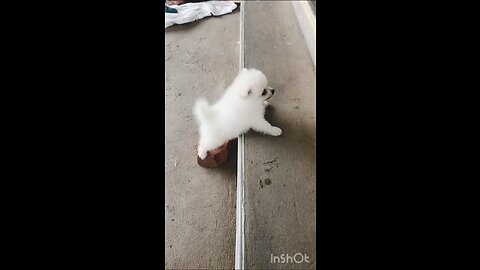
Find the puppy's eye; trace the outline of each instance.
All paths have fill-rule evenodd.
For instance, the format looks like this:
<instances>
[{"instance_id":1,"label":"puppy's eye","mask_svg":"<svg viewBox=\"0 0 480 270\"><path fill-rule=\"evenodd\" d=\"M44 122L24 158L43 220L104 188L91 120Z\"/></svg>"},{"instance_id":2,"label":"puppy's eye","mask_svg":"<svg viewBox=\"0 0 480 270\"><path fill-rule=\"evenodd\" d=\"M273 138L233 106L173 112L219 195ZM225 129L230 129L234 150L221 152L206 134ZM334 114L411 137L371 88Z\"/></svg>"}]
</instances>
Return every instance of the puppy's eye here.
<instances>
[{"instance_id":1,"label":"puppy's eye","mask_svg":"<svg viewBox=\"0 0 480 270\"><path fill-rule=\"evenodd\" d=\"M262 95L266 95L267 92L265 88L262 93Z\"/></svg>"}]
</instances>

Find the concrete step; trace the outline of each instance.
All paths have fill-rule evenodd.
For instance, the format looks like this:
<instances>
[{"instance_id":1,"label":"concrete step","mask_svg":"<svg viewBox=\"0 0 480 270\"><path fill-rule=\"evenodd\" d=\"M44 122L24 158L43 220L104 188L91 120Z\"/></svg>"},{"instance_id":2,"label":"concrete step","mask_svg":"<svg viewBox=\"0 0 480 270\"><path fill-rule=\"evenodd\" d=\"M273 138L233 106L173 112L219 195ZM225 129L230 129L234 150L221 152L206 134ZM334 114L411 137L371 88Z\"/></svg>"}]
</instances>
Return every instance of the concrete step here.
<instances>
[{"instance_id":1,"label":"concrete step","mask_svg":"<svg viewBox=\"0 0 480 270\"><path fill-rule=\"evenodd\" d=\"M165 183L165 269L234 269L235 244L236 152L237 147L234 141L229 146L230 159L226 166L216 169L207 169L197 165L195 147L198 142L198 129L192 114L192 106L198 96L205 96L213 102L223 94L224 86L228 85L239 72L239 7L233 13L218 17L208 17L195 22L182 25L175 25L165 30Z\"/></svg>"},{"instance_id":2,"label":"concrete step","mask_svg":"<svg viewBox=\"0 0 480 270\"><path fill-rule=\"evenodd\" d=\"M267 120L273 125L279 127L284 131L280 137L273 137L251 132L245 135L244 157L245 193L245 269L316 269L315 223L316 213L315 201L316 193L315 175L317 170L315 160L316 154L315 69L291 2L287 1L246 1L245 6L244 28L245 50L245 66L257 68L265 73L271 86L276 89L275 94L267 111ZM293 257L297 252L309 256L309 262L298 263L293 262L287 263L272 262L273 256L289 255ZM295 258L300 262L300 255Z\"/></svg>"}]
</instances>

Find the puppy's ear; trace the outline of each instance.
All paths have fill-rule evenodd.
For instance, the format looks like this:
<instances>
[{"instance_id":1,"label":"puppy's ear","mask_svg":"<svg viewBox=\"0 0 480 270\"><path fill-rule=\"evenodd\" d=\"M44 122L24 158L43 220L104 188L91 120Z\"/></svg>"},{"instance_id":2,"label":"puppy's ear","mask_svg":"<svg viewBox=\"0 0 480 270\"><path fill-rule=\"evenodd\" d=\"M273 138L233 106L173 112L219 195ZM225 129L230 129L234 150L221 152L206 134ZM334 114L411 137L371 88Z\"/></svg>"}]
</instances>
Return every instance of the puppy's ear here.
<instances>
[{"instance_id":1,"label":"puppy's ear","mask_svg":"<svg viewBox=\"0 0 480 270\"><path fill-rule=\"evenodd\" d=\"M241 97L247 97L251 95L252 94L252 90L249 88L241 92Z\"/></svg>"}]
</instances>

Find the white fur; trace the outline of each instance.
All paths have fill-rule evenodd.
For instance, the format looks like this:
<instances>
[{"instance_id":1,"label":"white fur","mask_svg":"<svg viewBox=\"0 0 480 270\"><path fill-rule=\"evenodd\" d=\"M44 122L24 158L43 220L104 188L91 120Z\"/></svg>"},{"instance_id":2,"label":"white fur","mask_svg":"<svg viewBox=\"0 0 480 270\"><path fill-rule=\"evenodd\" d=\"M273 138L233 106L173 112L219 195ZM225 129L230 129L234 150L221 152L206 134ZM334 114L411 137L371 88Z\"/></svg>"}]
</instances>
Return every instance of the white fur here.
<instances>
[{"instance_id":1,"label":"white fur","mask_svg":"<svg viewBox=\"0 0 480 270\"><path fill-rule=\"evenodd\" d=\"M274 90L269 87L265 75L261 72L255 69L243 69L230 86L218 102L210 106L205 98L199 98L194 106L193 112L199 124L200 139L198 147L198 156L204 160L207 155L208 151L215 149L227 142L252 129L262 133L274 136L278 136L283 132L280 128L272 126L264 119L265 108L268 104L267 99L272 97Z\"/></svg>"}]
</instances>

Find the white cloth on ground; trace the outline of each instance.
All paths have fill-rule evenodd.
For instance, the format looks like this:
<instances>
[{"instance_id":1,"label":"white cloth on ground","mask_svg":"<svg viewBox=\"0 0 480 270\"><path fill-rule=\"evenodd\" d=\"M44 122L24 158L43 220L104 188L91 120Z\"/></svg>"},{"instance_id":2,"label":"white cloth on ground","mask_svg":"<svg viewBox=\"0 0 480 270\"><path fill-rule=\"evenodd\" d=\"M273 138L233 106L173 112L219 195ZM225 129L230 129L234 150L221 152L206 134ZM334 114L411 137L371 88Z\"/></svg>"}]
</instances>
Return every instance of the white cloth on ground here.
<instances>
[{"instance_id":1,"label":"white cloth on ground","mask_svg":"<svg viewBox=\"0 0 480 270\"><path fill-rule=\"evenodd\" d=\"M192 3L188 3L180 5L172 5L168 7L175 8L179 13L165 13L165 28L175 24L182 24L198 20L211 15L217 16L226 14L231 12L238 6L232 1L207 1L209 2Z\"/></svg>"}]
</instances>

